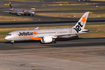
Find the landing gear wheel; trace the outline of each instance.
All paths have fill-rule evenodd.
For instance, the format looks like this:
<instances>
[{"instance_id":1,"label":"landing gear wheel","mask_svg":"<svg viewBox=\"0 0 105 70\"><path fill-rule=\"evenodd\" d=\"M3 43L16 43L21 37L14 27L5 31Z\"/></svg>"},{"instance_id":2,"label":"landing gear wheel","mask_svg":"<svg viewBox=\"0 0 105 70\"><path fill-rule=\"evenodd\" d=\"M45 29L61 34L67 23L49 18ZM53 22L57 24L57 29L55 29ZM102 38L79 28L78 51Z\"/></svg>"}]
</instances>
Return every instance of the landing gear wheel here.
<instances>
[{"instance_id":1,"label":"landing gear wheel","mask_svg":"<svg viewBox=\"0 0 105 70\"><path fill-rule=\"evenodd\" d=\"M56 41L52 42L55 43L56 43Z\"/></svg>"},{"instance_id":2,"label":"landing gear wheel","mask_svg":"<svg viewBox=\"0 0 105 70\"><path fill-rule=\"evenodd\" d=\"M8 13L13 14L11 12Z\"/></svg>"},{"instance_id":3,"label":"landing gear wheel","mask_svg":"<svg viewBox=\"0 0 105 70\"><path fill-rule=\"evenodd\" d=\"M34 14L30 14L30 16L34 16Z\"/></svg>"}]
</instances>

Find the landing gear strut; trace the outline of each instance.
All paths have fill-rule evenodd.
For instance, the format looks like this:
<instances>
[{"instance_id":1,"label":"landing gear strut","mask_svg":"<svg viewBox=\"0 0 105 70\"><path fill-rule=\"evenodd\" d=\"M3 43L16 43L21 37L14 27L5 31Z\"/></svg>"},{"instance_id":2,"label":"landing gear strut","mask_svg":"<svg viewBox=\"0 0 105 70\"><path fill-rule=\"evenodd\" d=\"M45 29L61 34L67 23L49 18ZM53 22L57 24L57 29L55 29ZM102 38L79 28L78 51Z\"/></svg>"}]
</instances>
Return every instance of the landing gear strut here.
<instances>
[{"instance_id":1,"label":"landing gear strut","mask_svg":"<svg viewBox=\"0 0 105 70\"><path fill-rule=\"evenodd\" d=\"M52 43L56 43L56 41L57 40L53 39Z\"/></svg>"},{"instance_id":2,"label":"landing gear strut","mask_svg":"<svg viewBox=\"0 0 105 70\"><path fill-rule=\"evenodd\" d=\"M11 41L12 46L14 43L14 41Z\"/></svg>"}]
</instances>

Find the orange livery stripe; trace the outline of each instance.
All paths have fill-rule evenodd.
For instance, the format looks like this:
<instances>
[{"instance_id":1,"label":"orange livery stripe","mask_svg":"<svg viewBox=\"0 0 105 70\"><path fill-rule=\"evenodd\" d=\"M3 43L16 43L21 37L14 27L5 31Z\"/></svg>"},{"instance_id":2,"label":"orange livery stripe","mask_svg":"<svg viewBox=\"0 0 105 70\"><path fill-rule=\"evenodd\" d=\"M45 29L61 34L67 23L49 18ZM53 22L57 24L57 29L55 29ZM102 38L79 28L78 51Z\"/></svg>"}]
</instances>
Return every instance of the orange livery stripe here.
<instances>
[{"instance_id":1,"label":"orange livery stripe","mask_svg":"<svg viewBox=\"0 0 105 70\"><path fill-rule=\"evenodd\" d=\"M41 38L39 37L35 37L33 38L28 40L41 40Z\"/></svg>"}]
</instances>

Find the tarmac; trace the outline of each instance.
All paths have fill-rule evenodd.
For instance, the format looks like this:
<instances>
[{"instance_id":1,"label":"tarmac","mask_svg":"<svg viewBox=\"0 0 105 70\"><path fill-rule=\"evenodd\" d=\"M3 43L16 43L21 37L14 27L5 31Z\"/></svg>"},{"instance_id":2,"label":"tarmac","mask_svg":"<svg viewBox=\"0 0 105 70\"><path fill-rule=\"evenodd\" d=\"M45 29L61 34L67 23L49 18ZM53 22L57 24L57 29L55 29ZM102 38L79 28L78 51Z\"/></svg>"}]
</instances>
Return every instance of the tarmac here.
<instances>
[{"instance_id":1,"label":"tarmac","mask_svg":"<svg viewBox=\"0 0 105 70\"><path fill-rule=\"evenodd\" d=\"M97 38L99 39L94 38L92 39L76 39L65 41L67 40L60 40L55 44L41 44L37 41L38 42L32 41L34 42L18 42L13 45L7 42L5 43L0 43L0 69L3 70L36 70L85 70L104 70L105 68L105 51L105 38Z\"/></svg>"}]
</instances>

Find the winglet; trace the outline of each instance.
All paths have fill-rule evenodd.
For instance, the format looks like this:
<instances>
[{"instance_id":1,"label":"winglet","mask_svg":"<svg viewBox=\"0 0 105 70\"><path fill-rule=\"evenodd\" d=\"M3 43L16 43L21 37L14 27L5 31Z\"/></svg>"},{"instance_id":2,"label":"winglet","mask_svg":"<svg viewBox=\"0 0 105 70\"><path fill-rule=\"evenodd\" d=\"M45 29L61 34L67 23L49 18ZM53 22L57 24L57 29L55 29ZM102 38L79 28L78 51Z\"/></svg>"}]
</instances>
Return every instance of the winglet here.
<instances>
[{"instance_id":1,"label":"winglet","mask_svg":"<svg viewBox=\"0 0 105 70\"><path fill-rule=\"evenodd\" d=\"M37 29L39 29L39 27L34 28Z\"/></svg>"}]
</instances>

